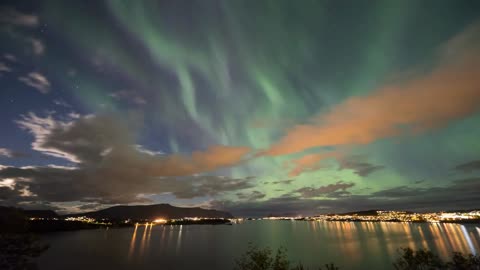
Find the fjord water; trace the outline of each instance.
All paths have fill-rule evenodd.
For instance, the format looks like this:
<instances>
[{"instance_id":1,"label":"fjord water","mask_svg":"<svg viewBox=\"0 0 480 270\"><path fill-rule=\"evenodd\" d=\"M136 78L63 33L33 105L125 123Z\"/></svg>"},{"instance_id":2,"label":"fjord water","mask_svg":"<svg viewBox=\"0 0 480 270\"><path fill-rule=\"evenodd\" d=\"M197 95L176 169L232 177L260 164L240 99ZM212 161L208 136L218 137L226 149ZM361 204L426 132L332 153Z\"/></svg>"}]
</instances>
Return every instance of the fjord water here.
<instances>
[{"instance_id":1,"label":"fjord water","mask_svg":"<svg viewBox=\"0 0 480 270\"><path fill-rule=\"evenodd\" d=\"M51 246L38 260L39 269L233 269L234 259L240 256L247 248L249 241L262 247L267 246L274 248L282 246L287 248L289 257L294 262L301 261L305 266L312 267L333 262L342 269L391 269L400 247L427 248L444 258L448 257L453 251L478 254L480 250L480 225L409 223L338 222L282 221L247 221L233 226L221 225L160 226L140 226L136 228L85 230L44 235L43 240Z\"/></svg>"}]
</instances>

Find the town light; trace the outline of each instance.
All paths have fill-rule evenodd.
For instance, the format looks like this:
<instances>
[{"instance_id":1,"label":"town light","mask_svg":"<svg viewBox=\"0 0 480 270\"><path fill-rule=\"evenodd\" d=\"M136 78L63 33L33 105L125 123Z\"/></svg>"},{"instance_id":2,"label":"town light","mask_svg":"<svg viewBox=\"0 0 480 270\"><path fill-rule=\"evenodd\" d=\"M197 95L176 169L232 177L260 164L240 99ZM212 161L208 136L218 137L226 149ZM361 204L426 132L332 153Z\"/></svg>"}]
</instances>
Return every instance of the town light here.
<instances>
[{"instance_id":1,"label":"town light","mask_svg":"<svg viewBox=\"0 0 480 270\"><path fill-rule=\"evenodd\" d=\"M161 218L157 218L159 219L155 219L154 222L155 223L161 224L165 224L167 221L168 220Z\"/></svg>"}]
</instances>

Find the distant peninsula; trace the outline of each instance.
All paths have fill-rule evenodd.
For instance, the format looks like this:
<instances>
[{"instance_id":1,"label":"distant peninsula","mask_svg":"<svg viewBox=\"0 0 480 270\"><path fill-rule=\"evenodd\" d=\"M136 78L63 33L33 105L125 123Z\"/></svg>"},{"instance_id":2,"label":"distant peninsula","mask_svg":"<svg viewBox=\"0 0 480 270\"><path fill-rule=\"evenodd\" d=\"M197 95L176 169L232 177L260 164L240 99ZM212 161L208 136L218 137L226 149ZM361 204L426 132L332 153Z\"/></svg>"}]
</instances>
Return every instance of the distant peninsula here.
<instances>
[{"instance_id":1,"label":"distant peninsula","mask_svg":"<svg viewBox=\"0 0 480 270\"><path fill-rule=\"evenodd\" d=\"M230 213L211 209L205 209L197 207L178 207L167 204L157 204L155 205L115 206L96 211L63 215L58 215L55 211L49 210L26 210L18 208L0 206L0 232L11 231L25 231L41 233L45 232L66 231L85 229L92 229L110 227L127 227L142 224L189 225L202 224L209 225L226 224L230 225L230 221L233 217Z\"/></svg>"},{"instance_id":2,"label":"distant peninsula","mask_svg":"<svg viewBox=\"0 0 480 270\"><path fill-rule=\"evenodd\" d=\"M91 212L82 213L65 215L65 217L76 217L83 216L96 219L121 220L131 219L134 220L153 220L161 218L166 220L175 219L200 217L205 218L221 218L226 219L233 218L233 215L227 212L210 209L205 209L197 207L178 207L167 204L156 204L154 205L143 205L121 206L115 206L100 210Z\"/></svg>"}]
</instances>

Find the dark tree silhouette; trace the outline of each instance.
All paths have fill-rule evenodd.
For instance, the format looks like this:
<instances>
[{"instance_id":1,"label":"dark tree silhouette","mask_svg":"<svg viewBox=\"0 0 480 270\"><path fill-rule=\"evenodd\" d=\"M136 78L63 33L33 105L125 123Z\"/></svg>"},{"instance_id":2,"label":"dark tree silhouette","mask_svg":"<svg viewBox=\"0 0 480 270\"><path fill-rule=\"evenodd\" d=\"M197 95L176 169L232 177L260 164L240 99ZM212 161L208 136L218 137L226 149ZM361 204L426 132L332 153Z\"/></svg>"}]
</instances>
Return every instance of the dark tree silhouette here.
<instances>
[{"instance_id":1,"label":"dark tree silhouette","mask_svg":"<svg viewBox=\"0 0 480 270\"><path fill-rule=\"evenodd\" d=\"M301 263L293 267L290 267L291 263L288 259L287 254L287 250L284 248L279 248L274 257L271 249L267 247L262 249L254 245L250 244L247 250L240 258L235 261L236 264L234 269L237 270L308 270ZM338 270L338 268L333 264L326 264L324 270ZM323 268L319 266L318 270L322 270Z\"/></svg>"},{"instance_id":2,"label":"dark tree silhouette","mask_svg":"<svg viewBox=\"0 0 480 270\"><path fill-rule=\"evenodd\" d=\"M400 252L400 256L393 264L396 270L414 270L440 269L444 268L444 264L441 259L430 251L421 249L422 250L414 251L409 248L402 248L398 251Z\"/></svg>"},{"instance_id":3,"label":"dark tree silhouette","mask_svg":"<svg viewBox=\"0 0 480 270\"><path fill-rule=\"evenodd\" d=\"M27 221L21 210L15 208L1 207L0 210L0 269L4 270L36 269L36 265L32 261L32 259L38 256L46 250L48 246L41 244L36 237L28 232Z\"/></svg>"},{"instance_id":4,"label":"dark tree silhouette","mask_svg":"<svg viewBox=\"0 0 480 270\"><path fill-rule=\"evenodd\" d=\"M438 256L427 250L419 250L415 251L409 248L400 248L400 256L393 264L396 270L429 270L433 269L460 270L480 270L480 257L471 254L465 255L456 251L452 254L451 261L445 262L441 260Z\"/></svg>"},{"instance_id":5,"label":"dark tree silhouette","mask_svg":"<svg viewBox=\"0 0 480 270\"><path fill-rule=\"evenodd\" d=\"M36 269L36 265L32 262L32 258L36 257L43 253L48 247L39 243L37 238L30 234L8 234L2 233L0 236L0 269L6 269L4 270L13 269Z\"/></svg>"},{"instance_id":6,"label":"dark tree silhouette","mask_svg":"<svg viewBox=\"0 0 480 270\"><path fill-rule=\"evenodd\" d=\"M415 251L409 248L399 248L399 256L393 264L393 268L399 270L480 270L480 257L470 254L466 255L456 252L453 253L450 261L445 262L432 252L428 250L422 249ZM246 252L240 258L236 260L236 264L234 269L239 270L309 270L300 263L290 268L291 262L288 260L286 248L279 248L275 255L270 248L260 248L250 244ZM339 270L339 268L332 263L326 264L322 267L314 268L320 270Z\"/></svg>"}]
</instances>

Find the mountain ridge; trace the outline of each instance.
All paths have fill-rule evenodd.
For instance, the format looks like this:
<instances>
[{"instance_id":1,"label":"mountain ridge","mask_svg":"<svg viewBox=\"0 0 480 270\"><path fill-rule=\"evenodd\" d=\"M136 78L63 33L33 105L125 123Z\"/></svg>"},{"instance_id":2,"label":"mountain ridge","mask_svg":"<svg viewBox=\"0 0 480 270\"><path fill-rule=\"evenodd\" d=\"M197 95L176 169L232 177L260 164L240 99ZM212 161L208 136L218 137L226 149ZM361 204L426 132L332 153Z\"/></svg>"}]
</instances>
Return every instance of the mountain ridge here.
<instances>
[{"instance_id":1,"label":"mountain ridge","mask_svg":"<svg viewBox=\"0 0 480 270\"><path fill-rule=\"evenodd\" d=\"M168 219L176 219L190 217L221 218L234 218L229 212L212 209L206 209L198 207L179 207L168 204L155 204L153 205L118 205L95 211L73 214L63 215L66 217L73 217L84 216L99 219L103 218L120 220L121 219L155 219L159 218Z\"/></svg>"}]
</instances>

